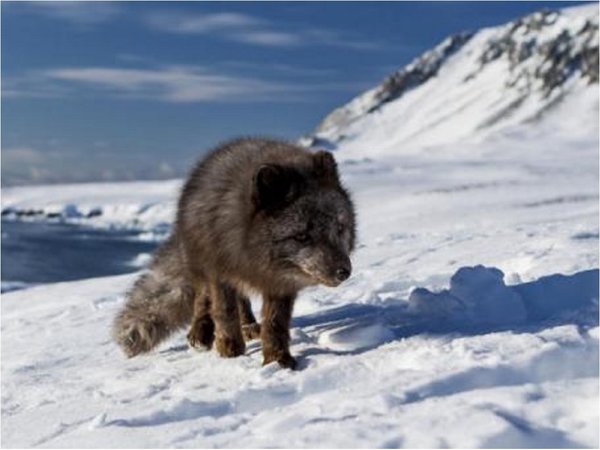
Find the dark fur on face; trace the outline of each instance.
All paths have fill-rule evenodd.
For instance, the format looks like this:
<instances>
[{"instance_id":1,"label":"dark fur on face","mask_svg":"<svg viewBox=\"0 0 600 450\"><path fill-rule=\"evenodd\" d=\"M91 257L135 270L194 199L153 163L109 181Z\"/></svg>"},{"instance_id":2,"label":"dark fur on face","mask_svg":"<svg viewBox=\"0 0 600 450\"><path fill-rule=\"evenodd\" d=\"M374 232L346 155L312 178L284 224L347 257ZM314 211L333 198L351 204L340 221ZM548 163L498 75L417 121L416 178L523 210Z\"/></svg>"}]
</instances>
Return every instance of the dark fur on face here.
<instances>
[{"instance_id":1,"label":"dark fur on face","mask_svg":"<svg viewBox=\"0 0 600 450\"><path fill-rule=\"evenodd\" d=\"M195 347L209 348L214 344L223 356L235 356L244 352L243 336L256 336L260 331L266 363L275 359L286 368L295 365L288 348L291 312L297 292L306 286L318 284L336 286L349 277L351 272L350 253L354 249L355 233L354 209L347 191L341 186L334 156L324 150L314 153L284 142L265 139L240 139L217 148L194 168L184 186L179 200L176 224L169 242L157 253L151 271L152 279L160 279L162 288L172 293L185 286L185 292L193 291L179 309L186 312L193 306L194 315L174 314L172 296L164 305L156 294L147 290L149 283L137 283L124 310L116 321L115 336L129 355L150 349L172 330L191 321L190 341ZM263 327L257 327L246 295L257 292L263 295ZM152 318L143 313L152 310Z\"/></svg>"},{"instance_id":2,"label":"dark fur on face","mask_svg":"<svg viewBox=\"0 0 600 450\"><path fill-rule=\"evenodd\" d=\"M281 276L294 278L305 284L323 284L335 287L351 275L351 264L349 255L354 243L354 234L352 212L352 207L347 195L339 186L325 189L319 185L312 187L306 186L300 189L295 199L265 219L264 226L269 230L272 265L280 268Z\"/></svg>"}]
</instances>

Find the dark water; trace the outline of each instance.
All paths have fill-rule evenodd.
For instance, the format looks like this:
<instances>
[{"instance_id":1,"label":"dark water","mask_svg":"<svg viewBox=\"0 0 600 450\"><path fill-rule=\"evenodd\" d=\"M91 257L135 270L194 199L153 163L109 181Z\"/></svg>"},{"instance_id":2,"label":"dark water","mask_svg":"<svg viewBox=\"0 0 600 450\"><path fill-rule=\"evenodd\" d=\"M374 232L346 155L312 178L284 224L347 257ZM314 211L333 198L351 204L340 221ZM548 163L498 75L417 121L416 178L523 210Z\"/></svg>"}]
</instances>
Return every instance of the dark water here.
<instances>
[{"instance_id":1,"label":"dark water","mask_svg":"<svg viewBox=\"0 0 600 450\"><path fill-rule=\"evenodd\" d=\"M94 277L122 274L139 270L141 266L133 263L138 255L152 252L158 244L154 242L147 242L136 239L137 234L133 232L97 230L65 224L31 223L2 221L1 276L4 288L5 282L43 283L65 281Z\"/></svg>"}]
</instances>

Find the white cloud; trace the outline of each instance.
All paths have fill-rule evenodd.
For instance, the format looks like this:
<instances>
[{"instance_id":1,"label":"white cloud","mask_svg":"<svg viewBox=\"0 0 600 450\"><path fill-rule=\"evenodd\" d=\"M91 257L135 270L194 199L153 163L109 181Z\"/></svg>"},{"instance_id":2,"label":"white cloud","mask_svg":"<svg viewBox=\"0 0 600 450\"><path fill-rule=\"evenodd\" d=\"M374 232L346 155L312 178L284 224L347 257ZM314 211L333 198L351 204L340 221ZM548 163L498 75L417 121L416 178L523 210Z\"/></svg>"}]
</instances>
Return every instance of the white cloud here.
<instances>
[{"instance_id":1,"label":"white cloud","mask_svg":"<svg viewBox=\"0 0 600 450\"><path fill-rule=\"evenodd\" d=\"M172 177L176 175L176 172L171 165L166 162L162 161L158 166L157 172L162 177Z\"/></svg>"},{"instance_id":2,"label":"white cloud","mask_svg":"<svg viewBox=\"0 0 600 450\"><path fill-rule=\"evenodd\" d=\"M211 34L222 39L263 46L285 46L298 45L302 43L301 36L288 32L276 31L266 20L245 14L235 13L191 14L173 13L150 13L144 17L144 22L153 29L178 34Z\"/></svg>"},{"instance_id":3,"label":"white cloud","mask_svg":"<svg viewBox=\"0 0 600 450\"><path fill-rule=\"evenodd\" d=\"M207 34L223 40L233 41L253 45L275 47L288 47L306 45L320 45L349 48L359 50L371 50L380 46L372 42L356 40L332 30L306 29L287 26L283 31L281 24L275 24L261 18L245 14L235 13L223 13L203 14L167 13L151 13L144 16L143 22L152 29L177 34Z\"/></svg>"},{"instance_id":4,"label":"white cloud","mask_svg":"<svg viewBox=\"0 0 600 450\"><path fill-rule=\"evenodd\" d=\"M16 98L59 98L68 94L68 90L63 86L51 83L44 82L39 73L33 72L27 72L14 76L2 76L1 91L3 99Z\"/></svg>"},{"instance_id":5,"label":"white cloud","mask_svg":"<svg viewBox=\"0 0 600 450\"><path fill-rule=\"evenodd\" d=\"M20 9L20 12L32 13L42 15L50 18L57 19L73 23L79 25L94 25L111 20L121 13L117 2L81 1L37 1L25 3L25 8Z\"/></svg>"},{"instance_id":6,"label":"white cloud","mask_svg":"<svg viewBox=\"0 0 600 450\"><path fill-rule=\"evenodd\" d=\"M9 148L2 148L1 155L2 169L1 173L3 185L10 184L15 184L31 182L36 182L44 178L49 173L45 167L47 163L47 156L42 152L30 147L11 147Z\"/></svg>"},{"instance_id":7,"label":"white cloud","mask_svg":"<svg viewBox=\"0 0 600 450\"><path fill-rule=\"evenodd\" d=\"M29 73L24 76L8 79L9 96L31 96L31 92L62 92L63 96L67 94L88 95L98 93L129 98L138 98L180 103L226 101L282 100L302 90L300 86L272 81L214 72L202 67L194 66L162 66L153 68L77 67L51 69Z\"/></svg>"},{"instance_id":8,"label":"white cloud","mask_svg":"<svg viewBox=\"0 0 600 450\"><path fill-rule=\"evenodd\" d=\"M263 25L263 21L248 15L236 13L221 13L198 15L193 15L173 13L150 13L145 16L145 23L151 27L163 31L168 31L173 33L188 34L202 34L220 31L226 31L244 29Z\"/></svg>"},{"instance_id":9,"label":"white cloud","mask_svg":"<svg viewBox=\"0 0 600 450\"><path fill-rule=\"evenodd\" d=\"M265 46L288 46L301 45L303 41L301 36L285 32L269 31L247 31L234 34L231 38L240 42Z\"/></svg>"},{"instance_id":10,"label":"white cloud","mask_svg":"<svg viewBox=\"0 0 600 450\"><path fill-rule=\"evenodd\" d=\"M39 163L44 160L44 155L40 152L30 147L15 147L13 148L2 149L1 155L2 163L5 164L30 164Z\"/></svg>"},{"instance_id":11,"label":"white cloud","mask_svg":"<svg viewBox=\"0 0 600 450\"><path fill-rule=\"evenodd\" d=\"M26 146L20 147L2 148L1 154L2 160L1 181L3 186L37 183L78 182L85 182L99 180L111 180L167 178L172 178L178 175L177 170L165 162L157 163L140 155L134 158L130 164L123 164L123 158L121 154L108 152L109 148L96 149L83 155L79 152L73 152L65 149L55 150L46 149L42 150ZM95 146L95 142L88 144L90 149Z\"/></svg>"},{"instance_id":12,"label":"white cloud","mask_svg":"<svg viewBox=\"0 0 600 450\"><path fill-rule=\"evenodd\" d=\"M257 101L276 102L304 102L314 100L314 96L333 91L354 92L362 90L370 85L371 81L317 82L286 82L249 75L233 74L208 69L201 66L177 65L142 68L114 67L79 67L57 68L33 71L4 78L2 85L2 98L65 98L71 96L82 98L109 97L123 99L140 99L176 103L253 102ZM285 66L270 71L283 70L294 74L297 69ZM305 77L315 74L299 72L299 76Z\"/></svg>"}]
</instances>

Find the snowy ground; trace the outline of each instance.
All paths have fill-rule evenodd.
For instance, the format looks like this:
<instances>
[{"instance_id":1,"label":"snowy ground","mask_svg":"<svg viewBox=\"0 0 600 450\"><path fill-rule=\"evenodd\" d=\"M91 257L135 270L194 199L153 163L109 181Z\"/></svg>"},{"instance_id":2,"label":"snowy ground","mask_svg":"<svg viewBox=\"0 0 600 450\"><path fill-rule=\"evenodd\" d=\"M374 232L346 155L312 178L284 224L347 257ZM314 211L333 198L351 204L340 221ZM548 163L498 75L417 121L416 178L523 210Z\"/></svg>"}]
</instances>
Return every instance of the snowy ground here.
<instances>
[{"instance_id":1,"label":"snowy ground","mask_svg":"<svg viewBox=\"0 0 600 450\"><path fill-rule=\"evenodd\" d=\"M480 447L509 446L598 447L598 159L596 139L532 139L525 127L476 147L439 147L426 152L343 164L343 174L357 202L360 238L353 277L337 289L319 288L304 291L295 311L292 352L299 356L301 370L295 372L262 365L259 344L251 344L246 356L228 360L188 349L181 333L153 354L127 361L109 338L110 323L135 276L122 276L35 287L2 295L2 442L5 447L400 447Z\"/></svg>"}]
</instances>

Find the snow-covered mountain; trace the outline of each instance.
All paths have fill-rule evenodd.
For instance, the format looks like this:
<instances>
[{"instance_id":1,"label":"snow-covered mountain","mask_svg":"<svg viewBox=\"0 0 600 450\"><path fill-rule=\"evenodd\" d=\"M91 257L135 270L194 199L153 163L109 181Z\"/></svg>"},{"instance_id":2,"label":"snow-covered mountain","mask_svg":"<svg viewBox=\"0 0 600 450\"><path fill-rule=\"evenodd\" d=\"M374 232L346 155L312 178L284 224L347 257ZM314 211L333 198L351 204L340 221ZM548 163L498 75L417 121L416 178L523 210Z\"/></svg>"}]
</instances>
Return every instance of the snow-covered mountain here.
<instances>
[{"instance_id":1,"label":"snow-covered mountain","mask_svg":"<svg viewBox=\"0 0 600 450\"><path fill-rule=\"evenodd\" d=\"M598 422L598 266L598 166L597 5L533 15L509 24L449 39L380 85L332 113L306 143L335 148L341 174L357 206L358 236L351 278L337 288L316 287L302 291L294 310L291 351L300 358L300 371L291 372L272 365L261 367L260 344L251 343L245 356L229 359L188 349L184 331L147 356L126 360L109 336L110 324L135 278L134 274L39 286L2 294L2 440L5 447L295 447L444 447L597 448L600 442ZM161 235L172 221L179 181L99 184L3 189L2 205L5 218L47 218L97 226L140 227Z\"/></svg>"},{"instance_id":2,"label":"snow-covered mountain","mask_svg":"<svg viewBox=\"0 0 600 450\"><path fill-rule=\"evenodd\" d=\"M598 5L593 4L559 11L540 11L501 26L483 29L475 33L461 33L450 37L403 68L390 75L382 83L358 96L345 105L336 109L324 119L313 134L301 140L304 144L332 148L344 146L343 158L372 156L380 154L396 154L460 140L476 140L518 125L540 121L565 103L577 105L577 120L586 125L597 121L598 99ZM557 124L568 133L574 133L569 123Z\"/></svg>"}]
</instances>

